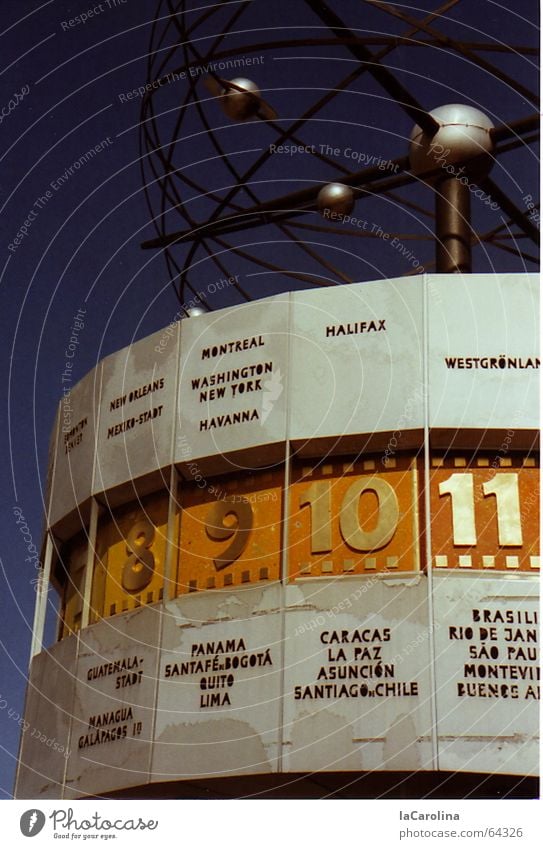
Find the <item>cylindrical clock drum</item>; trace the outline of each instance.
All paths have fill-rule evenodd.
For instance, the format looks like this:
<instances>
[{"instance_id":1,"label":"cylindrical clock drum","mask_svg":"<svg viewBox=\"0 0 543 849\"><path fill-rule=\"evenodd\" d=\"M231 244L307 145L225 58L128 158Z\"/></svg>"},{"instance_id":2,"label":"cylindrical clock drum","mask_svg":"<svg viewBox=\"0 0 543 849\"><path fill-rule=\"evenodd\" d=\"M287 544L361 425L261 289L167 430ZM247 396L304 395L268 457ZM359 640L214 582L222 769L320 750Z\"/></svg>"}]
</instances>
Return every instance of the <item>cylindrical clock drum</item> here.
<instances>
[{"instance_id":1,"label":"cylindrical clock drum","mask_svg":"<svg viewBox=\"0 0 543 849\"><path fill-rule=\"evenodd\" d=\"M23 734L16 794L20 798L77 798L96 795L193 795L217 780L228 796L249 795L264 785L288 796L300 775L346 783L371 776L364 793L394 792L386 777L433 776L437 787L445 775L505 777L536 776L538 761L538 633L539 521L537 276L526 274L425 274L281 295L187 318L104 359L60 401L51 448L44 563L25 716L53 745ZM49 580L61 595L57 642L42 646L43 615Z\"/></svg>"}]
</instances>

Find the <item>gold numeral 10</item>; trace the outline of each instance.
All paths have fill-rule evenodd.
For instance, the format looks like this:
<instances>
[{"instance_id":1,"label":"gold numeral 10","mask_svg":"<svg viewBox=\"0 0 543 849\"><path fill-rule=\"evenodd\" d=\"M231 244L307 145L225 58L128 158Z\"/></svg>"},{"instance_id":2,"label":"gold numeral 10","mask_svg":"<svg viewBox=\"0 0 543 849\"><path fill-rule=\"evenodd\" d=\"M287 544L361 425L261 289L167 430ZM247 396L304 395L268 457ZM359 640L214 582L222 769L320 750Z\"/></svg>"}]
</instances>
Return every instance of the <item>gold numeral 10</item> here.
<instances>
[{"instance_id":1,"label":"gold numeral 10","mask_svg":"<svg viewBox=\"0 0 543 849\"><path fill-rule=\"evenodd\" d=\"M382 548L389 543L397 529L400 514L398 500L393 488L387 481L377 477L363 477L357 479L350 485L343 498L339 513L339 522L341 533L346 543L356 551L374 551ZM311 515L311 554L332 552L331 481L318 481L311 484L299 497L299 508L310 505ZM365 530L360 523L360 500L364 493L373 493L377 500L377 507L367 519L374 518L374 527L370 530Z\"/></svg>"},{"instance_id":2,"label":"gold numeral 10","mask_svg":"<svg viewBox=\"0 0 543 849\"><path fill-rule=\"evenodd\" d=\"M484 497L495 496L498 528L498 541L500 546L523 546L518 479L518 473L501 473L481 485ZM477 539L473 473L455 473L439 484L439 495L451 495L453 534L453 544L459 546L472 546L477 544Z\"/></svg>"}]
</instances>

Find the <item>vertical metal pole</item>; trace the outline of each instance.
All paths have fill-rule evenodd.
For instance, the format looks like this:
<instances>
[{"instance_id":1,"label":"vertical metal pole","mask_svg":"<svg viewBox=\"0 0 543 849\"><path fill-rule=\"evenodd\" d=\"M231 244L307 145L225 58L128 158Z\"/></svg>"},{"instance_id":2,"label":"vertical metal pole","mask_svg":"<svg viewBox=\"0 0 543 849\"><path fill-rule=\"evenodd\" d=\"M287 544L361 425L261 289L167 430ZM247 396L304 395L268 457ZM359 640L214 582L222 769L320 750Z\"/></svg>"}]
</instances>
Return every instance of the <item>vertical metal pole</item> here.
<instances>
[{"instance_id":1,"label":"vertical metal pole","mask_svg":"<svg viewBox=\"0 0 543 849\"><path fill-rule=\"evenodd\" d=\"M429 304L430 296L428 284L428 274L424 274L423 287L423 325L424 349L423 358L424 406L424 479L425 545L425 568L427 579L428 594L429 648L430 663L429 668L430 692L429 706L432 720L431 725L431 746L433 766L434 771L439 769L439 755L436 671L437 665L436 656L434 594L432 552L432 537L430 483L431 467L430 438L430 340Z\"/></svg>"},{"instance_id":2,"label":"vertical metal pole","mask_svg":"<svg viewBox=\"0 0 543 849\"><path fill-rule=\"evenodd\" d=\"M81 624L81 629L88 627L90 620L90 615L92 600L92 588L94 572L95 549L96 541L98 514L99 509L96 499L92 498L89 530L88 535L87 558L83 588L83 600Z\"/></svg>"},{"instance_id":3,"label":"vertical metal pole","mask_svg":"<svg viewBox=\"0 0 543 849\"><path fill-rule=\"evenodd\" d=\"M450 176L439 181L435 186L436 202L436 269L438 273L471 273L471 236L470 193L468 185L463 185L458 177Z\"/></svg>"},{"instance_id":4,"label":"vertical metal pole","mask_svg":"<svg viewBox=\"0 0 543 849\"><path fill-rule=\"evenodd\" d=\"M164 591L163 596L165 601L172 600L175 596L175 591L177 584L177 571L173 574L174 568L174 564L177 564L179 558L178 543L178 538L174 538L174 531L176 527L176 520L178 505L179 478L176 467L173 463L171 469L167 527L166 554L166 560L164 572Z\"/></svg>"},{"instance_id":5,"label":"vertical metal pole","mask_svg":"<svg viewBox=\"0 0 543 849\"><path fill-rule=\"evenodd\" d=\"M287 591L289 572L289 550L290 488L292 455L290 442L287 438L285 442L282 524L279 591L281 600L280 605L280 625L281 629L280 644L280 690L281 696L279 704L278 750L277 754L278 772L283 772L285 726L284 709L286 678L285 672L286 654L286 613Z\"/></svg>"},{"instance_id":6,"label":"vertical metal pole","mask_svg":"<svg viewBox=\"0 0 543 849\"><path fill-rule=\"evenodd\" d=\"M30 656L30 662L35 655L42 651L46 616L47 601L53 554L53 541L50 532L47 532L44 562L43 568L40 570L39 577L34 615Z\"/></svg>"}]
</instances>

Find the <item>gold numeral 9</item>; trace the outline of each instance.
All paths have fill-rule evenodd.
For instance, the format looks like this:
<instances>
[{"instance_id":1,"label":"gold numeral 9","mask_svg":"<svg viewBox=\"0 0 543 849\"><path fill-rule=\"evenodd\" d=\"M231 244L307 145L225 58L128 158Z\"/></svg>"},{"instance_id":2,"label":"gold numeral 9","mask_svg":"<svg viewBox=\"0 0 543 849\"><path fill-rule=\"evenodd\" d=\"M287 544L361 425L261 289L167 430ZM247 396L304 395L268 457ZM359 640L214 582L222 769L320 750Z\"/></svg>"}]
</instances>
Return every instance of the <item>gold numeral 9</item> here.
<instances>
[{"instance_id":1,"label":"gold numeral 9","mask_svg":"<svg viewBox=\"0 0 543 849\"><path fill-rule=\"evenodd\" d=\"M155 526L147 519L140 519L132 526L126 538L126 551L129 556L124 565L122 576L122 586L126 591L135 593L144 589L152 579L155 567L155 557L150 550L155 538Z\"/></svg>"},{"instance_id":2,"label":"gold numeral 9","mask_svg":"<svg viewBox=\"0 0 543 849\"><path fill-rule=\"evenodd\" d=\"M219 541L226 540L233 537L232 542L220 556L214 558L215 568L219 571L225 568L239 558L247 545L253 525L253 510L248 500L244 498L235 500L227 498L213 504L206 517L206 533L211 539ZM235 524L225 524L225 519L230 516L234 517Z\"/></svg>"}]
</instances>

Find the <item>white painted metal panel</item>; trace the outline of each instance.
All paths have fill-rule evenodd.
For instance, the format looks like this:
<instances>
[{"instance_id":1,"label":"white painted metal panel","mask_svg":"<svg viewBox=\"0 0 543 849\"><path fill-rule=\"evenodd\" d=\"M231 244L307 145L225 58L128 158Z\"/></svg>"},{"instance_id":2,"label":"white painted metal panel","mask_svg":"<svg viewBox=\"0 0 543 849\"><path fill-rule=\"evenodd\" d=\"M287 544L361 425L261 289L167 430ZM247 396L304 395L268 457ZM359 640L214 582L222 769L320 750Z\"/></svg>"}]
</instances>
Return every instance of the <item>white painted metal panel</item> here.
<instances>
[{"instance_id":1,"label":"white painted metal panel","mask_svg":"<svg viewBox=\"0 0 543 849\"><path fill-rule=\"evenodd\" d=\"M430 631L428 618L427 579L420 575L414 578L344 579L332 582L308 581L287 588L284 711L284 770L289 771L324 770L328 771L411 770L432 769L432 724L430 670Z\"/></svg>"},{"instance_id":2,"label":"white painted metal panel","mask_svg":"<svg viewBox=\"0 0 543 849\"><path fill-rule=\"evenodd\" d=\"M178 419L174 462L181 463L204 457L217 456L286 440L287 385L289 328L289 295L269 298L185 320L182 327Z\"/></svg>"},{"instance_id":3,"label":"white painted metal panel","mask_svg":"<svg viewBox=\"0 0 543 849\"><path fill-rule=\"evenodd\" d=\"M160 613L157 608L143 607L137 610L103 621L87 629L81 635L76 677L70 749L66 779L66 797L70 798L104 792L146 783L149 778L156 686L156 672L159 639Z\"/></svg>"},{"instance_id":4,"label":"white painted metal panel","mask_svg":"<svg viewBox=\"0 0 543 849\"><path fill-rule=\"evenodd\" d=\"M66 764L70 753L69 739L76 664L77 637L69 637L57 643L33 658L30 671L24 719L21 731L21 744L16 789L15 794L17 798L36 799L62 799Z\"/></svg>"},{"instance_id":5,"label":"white painted metal panel","mask_svg":"<svg viewBox=\"0 0 543 849\"><path fill-rule=\"evenodd\" d=\"M459 275L427 275L428 302L429 392L430 428L492 429L519 430L539 427L539 325L539 277L533 274Z\"/></svg>"},{"instance_id":6,"label":"white painted metal panel","mask_svg":"<svg viewBox=\"0 0 543 849\"><path fill-rule=\"evenodd\" d=\"M400 431L405 435L424 426L423 358L423 279L418 277L413 279L387 280L292 294L290 423L289 434L293 440Z\"/></svg>"},{"instance_id":7,"label":"white painted metal panel","mask_svg":"<svg viewBox=\"0 0 543 849\"><path fill-rule=\"evenodd\" d=\"M538 585L536 578L513 577L504 579L465 574L458 575L434 575L434 606L436 653L436 689L438 728L438 756L440 770L528 775L538 775L539 755L538 738L539 716Z\"/></svg>"},{"instance_id":8,"label":"white painted metal panel","mask_svg":"<svg viewBox=\"0 0 543 849\"><path fill-rule=\"evenodd\" d=\"M178 324L165 344L162 330L106 358L103 362L100 419L98 431L94 491L99 493L171 464L172 458L172 444L177 392Z\"/></svg>"},{"instance_id":9,"label":"white painted metal panel","mask_svg":"<svg viewBox=\"0 0 543 849\"><path fill-rule=\"evenodd\" d=\"M50 513L50 524L53 528L60 520L90 498L93 488L93 475L96 433L99 416L100 388L102 364L100 363L79 382L61 399Z\"/></svg>"},{"instance_id":10,"label":"white painted metal panel","mask_svg":"<svg viewBox=\"0 0 543 849\"><path fill-rule=\"evenodd\" d=\"M280 587L237 588L236 592L221 590L180 598L168 603L161 660L152 776L155 781L171 780L178 777L193 778L207 776L277 772L280 739L281 665L281 616L278 612Z\"/></svg>"}]
</instances>

